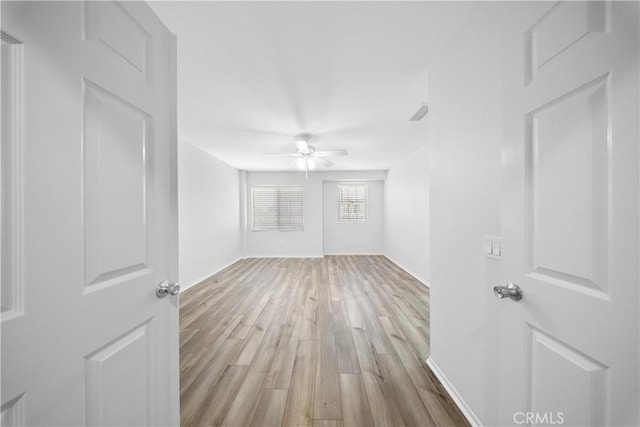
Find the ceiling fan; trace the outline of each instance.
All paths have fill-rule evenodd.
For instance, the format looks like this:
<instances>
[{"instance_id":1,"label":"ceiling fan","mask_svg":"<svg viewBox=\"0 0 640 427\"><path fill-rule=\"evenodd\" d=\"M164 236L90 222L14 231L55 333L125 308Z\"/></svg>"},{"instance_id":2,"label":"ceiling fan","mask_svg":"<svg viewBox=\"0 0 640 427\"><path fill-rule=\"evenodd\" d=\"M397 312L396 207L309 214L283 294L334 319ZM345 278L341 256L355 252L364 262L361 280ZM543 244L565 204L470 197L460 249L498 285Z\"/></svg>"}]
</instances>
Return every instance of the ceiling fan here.
<instances>
[{"instance_id":1,"label":"ceiling fan","mask_svg":"<svg viewBox=\"0 0 640 427\"><path fill-rule=\"evenodd\" d=\"M313 135L306 133L301 133L303 134L296 135L293 140L298 150L296 153L262 153L266 155L272 155L292 157L296 157L296 158L291 165L295 165L300 169L305 171L305 176L308 176L308 171L314 169L319 165L325 167L329 167L334 164L324 157L339 156L345 156L349 154L345 149L317 151L309 142L313 139Z\"/></svg>"}]
</instances>

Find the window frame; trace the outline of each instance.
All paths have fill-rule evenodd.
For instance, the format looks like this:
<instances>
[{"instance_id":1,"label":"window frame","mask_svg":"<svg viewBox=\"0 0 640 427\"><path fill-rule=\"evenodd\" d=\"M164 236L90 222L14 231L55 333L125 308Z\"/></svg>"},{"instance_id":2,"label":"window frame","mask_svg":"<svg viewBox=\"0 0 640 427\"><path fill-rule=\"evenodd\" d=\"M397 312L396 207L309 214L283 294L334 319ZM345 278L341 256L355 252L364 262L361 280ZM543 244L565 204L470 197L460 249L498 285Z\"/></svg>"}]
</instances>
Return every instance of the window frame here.
<instances>
[{"instance_id":1,"label":"window frame","mask_svg":"<svg viewBox=\"0 0 640 427\"><path fill-rule=\"evenodd\" d=\"M342 223L362 223L368 221L368 207L369 203L368 196L368 183L340 183L338 186L338 220ZM364 188L364 194L362 200L357 193L354 200L344 200L343 195L343 187L355 187ZM357 209L358 204L363 206L363 215L361 218L358 214ZM343 206L347 206L349 213L346 218L343 215ZM357 211L352 215L352 211L355 206Z\"/></svg>"},{"instance_id":2,"label":"window frame","mask_svg":"<svg viewBox=\"0 0 640 427\"><path fill-rule=\"evenodd\" d=\"M250 215L252 232L279 232L304 231L304 187L285 185L270 185L268 186L251 186L251 210ZM278 224L271 226L268 225L256 226L256 208L255 210L256 202L255 195L256 191L269 190L274 190L276 194L275 204L275 208L278 212L276 219ZM283 225L282 223L284 218L288 218L290 224L293 216L291 212L287 215L281 215L280 211L281 207L280 202L281 192L299 193L299 225Z\"/></svg>"}]
</instances>

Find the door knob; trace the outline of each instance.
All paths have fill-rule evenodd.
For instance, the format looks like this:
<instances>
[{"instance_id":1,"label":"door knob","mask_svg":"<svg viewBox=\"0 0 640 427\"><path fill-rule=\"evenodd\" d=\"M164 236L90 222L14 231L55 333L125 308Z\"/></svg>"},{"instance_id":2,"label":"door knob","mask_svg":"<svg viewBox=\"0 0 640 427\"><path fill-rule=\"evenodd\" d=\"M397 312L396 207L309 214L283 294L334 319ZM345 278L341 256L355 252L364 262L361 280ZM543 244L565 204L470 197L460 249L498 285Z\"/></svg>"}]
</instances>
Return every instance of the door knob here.
<instances>
[{"instance_id":1,"label":"door knob","mask_svg":"<svg viewBox=\"0 0 640 427\"><path fill-rule=\"evenodd\" d=\"M167 281L161 281L156 287L156 296L159 298L164 298L167 294L176 295L180 292L180 285L177 283L171 283Z\"/></svg>"},{"instance_id":2,"label":"door knob","mask_svg":"<svg viewBox=\"0 0 640 427\"><path fill-rule=\"evenodd\" d=\"M495 286L493 289L495 296L500 299L509 298L515 301L521 300L523 295L522 291L515 283L511 283L506 286Z\"/></svg>"}]
</instances>

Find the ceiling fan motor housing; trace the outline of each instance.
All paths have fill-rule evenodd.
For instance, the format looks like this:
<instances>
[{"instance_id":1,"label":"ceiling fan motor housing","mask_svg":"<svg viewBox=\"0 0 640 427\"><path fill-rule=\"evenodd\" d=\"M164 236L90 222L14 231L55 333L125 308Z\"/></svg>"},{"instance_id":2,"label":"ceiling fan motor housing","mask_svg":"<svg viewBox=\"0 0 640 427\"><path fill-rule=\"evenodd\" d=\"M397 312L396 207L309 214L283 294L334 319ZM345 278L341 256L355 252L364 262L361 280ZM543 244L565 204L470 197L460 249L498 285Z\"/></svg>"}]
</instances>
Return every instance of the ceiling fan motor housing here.
<instances>
[{"instance_id":1,"label":"ceiling fan motor housing","mask_svg":"<svg viewBox=\"0 0 640 427\"><path fill-rule=\"evenodd\" d=\"M293 138L293 141L298 149L296 153L263 153L273 155L298 157L291 165L295 164L306 171L310 169L315 169L318 164L324 167L329 167L333 165L333 163L325 158L331 156L345 156L349 154L346 149L316 151L315 147L308 144L310 140L314 140L314 135L307 133L300 133Z\"/></svg>"}]
</instances>

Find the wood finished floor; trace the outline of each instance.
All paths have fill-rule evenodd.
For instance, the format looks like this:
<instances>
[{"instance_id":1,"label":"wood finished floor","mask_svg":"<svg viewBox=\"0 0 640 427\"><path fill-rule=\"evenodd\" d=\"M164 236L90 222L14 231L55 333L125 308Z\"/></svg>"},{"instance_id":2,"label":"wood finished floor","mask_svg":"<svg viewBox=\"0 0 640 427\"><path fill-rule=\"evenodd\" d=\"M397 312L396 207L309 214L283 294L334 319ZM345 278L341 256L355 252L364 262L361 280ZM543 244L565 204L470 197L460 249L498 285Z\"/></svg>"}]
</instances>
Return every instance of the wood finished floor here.
<instances>
[{"instance_id":1,"label":"wood finished floor","mask_svg":"<svg viewBox=\"0 0 640 427\"><path fill-rule=\"evenodd\" d=\"M182 427L227 425L232 426L468 426L467 422L424 362L429 354L429 290L383 256L331 256L311 259L248 259L240 261L183 293L180 298L181 421Z\"/></svg>"}]
</instances>

